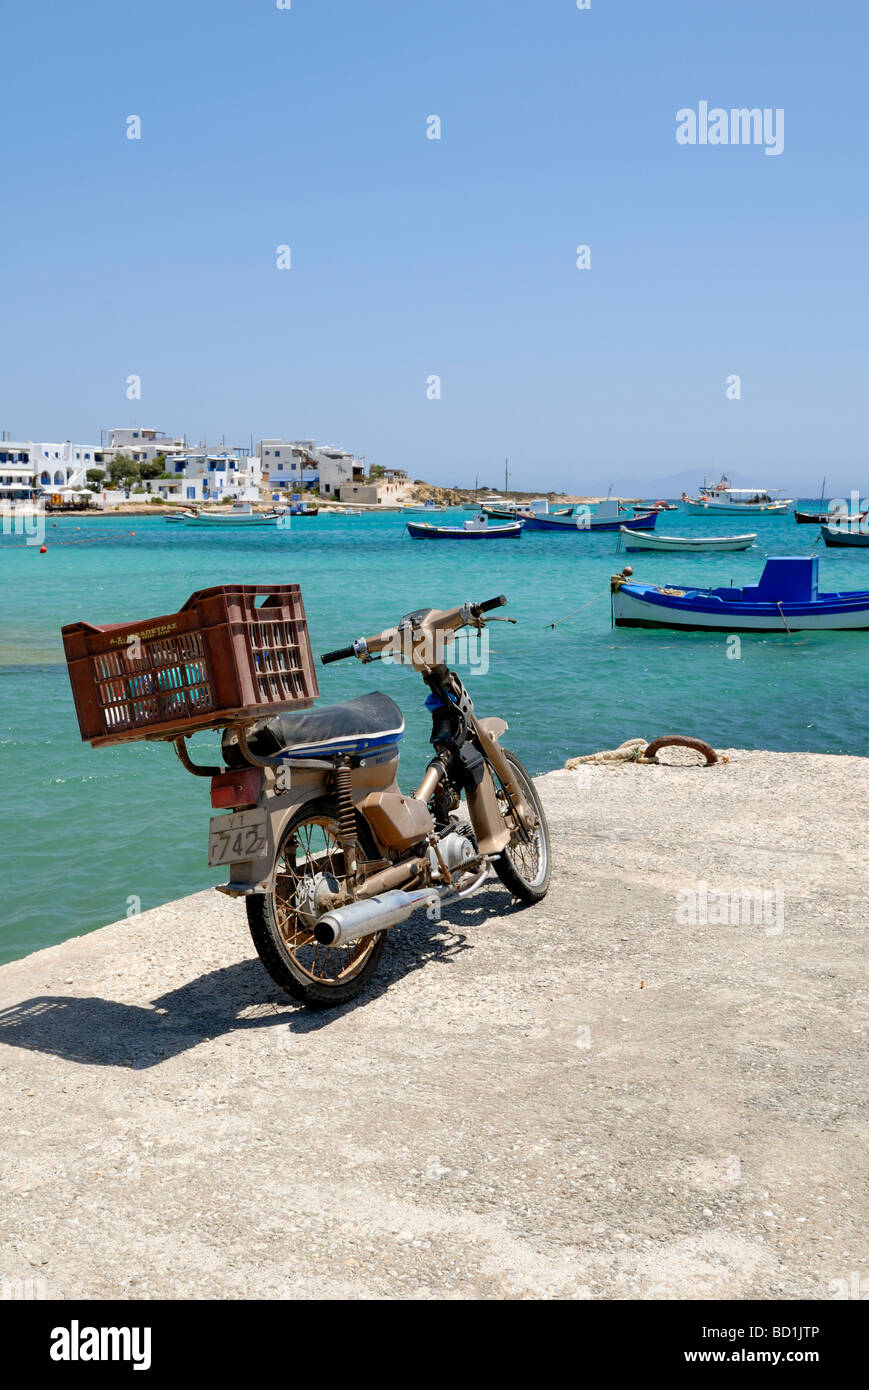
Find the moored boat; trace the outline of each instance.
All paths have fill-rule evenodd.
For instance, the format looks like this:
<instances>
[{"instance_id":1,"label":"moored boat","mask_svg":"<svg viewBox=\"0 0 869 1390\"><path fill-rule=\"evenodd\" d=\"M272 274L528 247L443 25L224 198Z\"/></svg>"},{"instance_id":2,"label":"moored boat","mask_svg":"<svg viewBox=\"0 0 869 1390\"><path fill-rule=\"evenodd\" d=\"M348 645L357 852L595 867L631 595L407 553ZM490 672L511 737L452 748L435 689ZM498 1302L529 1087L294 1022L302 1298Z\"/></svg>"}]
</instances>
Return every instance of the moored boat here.
<instances>
[{"instance_id":1,"label":"moored boat","mask_svg":"<svg viewBox=\"0 0 869 1390\"><path fill-rule=\"evenodd\" d=\"M612 499L600 503L594 512L585 503L554 513L527 512L518 514L527 530L540 530L552 532L587 532L618 531L624 528L631 532L654 530L658 516L657 512L644 513L625 519L616 500Z\"/></svg>"},{"instance_id":2,"label":"moored boat","mask_svg":"<svg viewBox=\"0 0 869 1390\"><path fill-rule=\"evenodd\" d=\"M844 520L829 524L821 524L821 532L826 547L869 547L869 523L866 512L862 517Z\"/></svg>"},{"instance_id":3,"label":"moored boat","mask_svg":"<svg viewBox=\"0 0 869 1390\"><path fill-rule=\"evenodd\" d=\"M753 545L756 539L757 533L746 533L741 535L681 537L661 535L654 532L635 534L623 523L620 534L630 538L630 543L625 544L626 551L665 551L676 552L737 551L746 549Z\"/></svg>"},{"instance_id":4,"label":"moored boat","mask_svg":"<svg viewBox=\"0 0 869 1390\"><path fill-rule=\"evenodd\" d=\"M727 632L869 629L869 591L818 592L818 556L807 557L770 557L766 562L758 584L741 587L696 588L680 585L655 585L634 581L631 566L611 579L613 619L616 625L711 630Z\"/></svg>"},{"instance_id":5,"label":"moored boat","mask_svg":"<svg viewBox=\"0 0 869 1390\"><path fill-rule=\"evenodd\" d=\"M234 502L226 511L200 511L184 515L185 524L189 526L215 526L219 527L242 526L276 526L281 520L281 514L276 511L263 513L255 512L249 503Z\"/></svg>"},{"instance_id":6,"label":"moored boat","mask_svg":"<svg viewBox=\"0 0 869 1390\"><path fill-rule=\"evenodd\" d=\"M467 521L460 527L443 527L424 522L420 523L412 522L406 523L406 528L412 539L475 540L520 539L523 527L518 521L501 526L490 526L485 515L481 514Z\"/></svg>"},{"instance_id":7,"label":"moored boat","mask_svg":"<svg viewBox=\"0 0 869 1390\"><path fill-rule=\"evenodd\" d=\"M780 514L787 511L794 503L794 499L779 498L774 494L779 490L762 487L754 488L734 488L726 476L722 476L718 484L712 485L704 484L699 490L697 498L690 498L683 492L681 498L682 505L692 512L712 511L739 514Z\"/></svg>"}]
</instances>

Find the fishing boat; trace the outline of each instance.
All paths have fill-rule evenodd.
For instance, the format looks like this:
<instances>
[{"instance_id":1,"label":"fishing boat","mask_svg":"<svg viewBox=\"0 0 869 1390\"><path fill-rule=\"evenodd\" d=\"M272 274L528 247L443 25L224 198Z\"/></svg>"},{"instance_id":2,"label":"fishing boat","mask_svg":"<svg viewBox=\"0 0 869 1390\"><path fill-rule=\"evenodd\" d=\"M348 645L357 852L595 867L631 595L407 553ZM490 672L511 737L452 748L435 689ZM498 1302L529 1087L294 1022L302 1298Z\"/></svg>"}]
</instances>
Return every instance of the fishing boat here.
<instances>
[{"instance_id":1,"label":"fishing boat","mask_svg":"<svg viewBox=\"0 0 869 1390\"><path fill-rule=\"evenodd\" d=\"M821 531L826 547L869 547L869 523L865 512L861 517L850 518L830 524L821 524Z\"/></svg>"},{"instance_id":2,"label":"fishing boat","mask_svg":"<svg viewBox=\"0 0 869 1390\"><path fill-rule=\"evenodd\" d=\"M557 532L584 532L618 531L623 528L631 532L654 530L659 513L653 512L645 513L625 519L615 498L599 503L594 513L585 503L554 512L524 512L518 514L526 530Z\"/></svg>"},{"instance_id":3,"label":"fishing boat","mask_svg":"<svg viewBox=\"0 0 869 1390\"><path fill-rule=\"evenodd\" d=\"M220 511L200 511L193 513L184 513L185 524L189 526L216 526L220 527L243 526L276 526L281 520L281 515L277 510L264 513L255 512L250 503L234 502L228 509Z\"/></svg>"},{"instance_id":4,"label":"fishing boat","mask_svg":"<svg viewBox=\"0 0 869 1390\"><path fill-rule=\"evenodd\" d=\"M611 579L613 619L616 625L711 630L727 632L869 629L869 590L821 593L818 589L818 556L805 557L769 557L757 585L704 589L678 585L655 585L633 581L631 566Z\"/></svg>"},{"instance_id":5,"label":"fishing boat","mask_svg":"<svg viewBox=\"0 0 869 1390\"><path fill-rule=\"evenodd\" d=\"M692 512L722 512L738 514L780 514L787 511L794 503L794 499L782 499L775 496L776 490L763 487L751 488L733 488L725 475L715 486L704 483L699 490L697 498L690 498L683 492L681 498L682 505Z\"/></svg>"},{"instance_id":6,"label":"fishing boat","mask_svg":"<svg viewBox=\"0 0 869 1390\"><path fill-rule=\"evenodd\" d=\"M650 503L633 504L633 509L634 513L643 513L653 511L657 512L673 510L678 510L678 505L663 499L658 499L660 500Z\"/></svg>"},{"instance_id":7,"label":"fishing boat","mask_svg":"<svg viewBox=\"0 0 869 1390\"><path fill-rule=\"evenodd\" d=\"M287 509L286 513L293 517L299 516L304 517L313 517L318 515L319 511L319 507L310 503L296 502L292 502Z\"/></svg>"},{"instance_id":8,"label":"fishing boat","mask_svg":"<svg viewBox=\"0 0 869 1390\"><path fill-rule=\"evenodd\" d=\"M483 505L481 508L481 513L492 519L514 520L517 514L517 509L515 504L502 504L499 506L493 506Z\"/></svg>"},{"instance_id":9,"label":"fishing boat","mask_svg":"<svg viewBox=\"0 0 869 1390\"><path fill-rule=\"evenodd\" d=\"M856 527L867 516L867 512L849 512L840 510L831 504L827 510L822 512L805 512L795 510L794 515L798 524L813 524L837 527L844 525Z\"/></svg>"},{"instance_id":10,"label":"fishing boat","mask_svg":"<svg viewBox=\"0 0 869 1390\"><path fill-rule=\"evenodd\" d=\"M523 524L518 521L501 526L490 526L487 517L482 513L464 522L461 527L440 527L424 522L420 523L412 522L406 523L406 528L412 539L478 540L515 539L521 538Z\"/></svg>"},{"instance_id":11,"label":"fishing boat","mask_svg":"<svg viewBox=\"0 0 869 1390\"><path fill-rule=\"evenodd\" d=\"M830 510L828 506L827 510L815 511L814 512L795 509L794 514L795 521L799 524L821 524L830 520ZM826 478L824 476L820 497L821 504L823 505L825 496Z\"/></svg>"},{"instance_id":12,"label":"fishing boat","mask_svg":"<svg viewBox=\"0 0 869 1390\"><path fill-rule=\"evenodd\" d=\"M194 510L183 510L181 511L164 514L164 521L168 523L182 523L190 516L195 515Z\"/></svg>"},{"instance_id":13,"label":"fishing boat","mask_svg":"<svg viewBox=\"0 0 869 1390\"><path fill-rule=\"evenodd\" d=\"M747 533L742 535L681 537L660 535L654 532L635 534L623 524L621 528L620 546L622 542L621 537L628 537L630 541L623 546L628 552L643 551L695 552L716 551L737 551L744 550L752 546L756 539L757 533Z\"/></svg>"}]
</instances>

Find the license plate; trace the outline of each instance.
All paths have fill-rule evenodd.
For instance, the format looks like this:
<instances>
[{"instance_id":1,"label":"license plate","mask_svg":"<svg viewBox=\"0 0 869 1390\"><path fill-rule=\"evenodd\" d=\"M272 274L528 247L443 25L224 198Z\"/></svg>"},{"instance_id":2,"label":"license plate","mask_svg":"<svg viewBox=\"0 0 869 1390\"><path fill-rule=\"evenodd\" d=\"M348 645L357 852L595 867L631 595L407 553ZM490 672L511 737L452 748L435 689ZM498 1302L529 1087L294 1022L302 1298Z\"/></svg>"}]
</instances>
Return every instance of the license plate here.
<instances>
[{"instance_id":1,"label":"license plate","mask_svg":"<svg viewBox=\"0 0 869 1390\"><path fill-rule=\"evenodd\" d=\"M263 807L211 818L209 830L209 865L213 866L258 858L262 853L266 844L267 813Z\"/></svg>"}]
</instances>

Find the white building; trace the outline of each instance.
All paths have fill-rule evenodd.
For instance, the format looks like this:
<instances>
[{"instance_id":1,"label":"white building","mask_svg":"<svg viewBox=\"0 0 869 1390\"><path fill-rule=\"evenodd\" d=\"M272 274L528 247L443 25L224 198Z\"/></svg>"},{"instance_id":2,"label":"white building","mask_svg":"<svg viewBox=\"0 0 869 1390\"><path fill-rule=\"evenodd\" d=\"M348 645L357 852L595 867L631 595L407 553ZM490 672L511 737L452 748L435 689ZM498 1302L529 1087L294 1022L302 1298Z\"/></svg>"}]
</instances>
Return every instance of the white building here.
<instances>
[{"instance_id":1,"label":"white building","mask_svg":"<svg viewBox=\"0 0 869 1390\"><path fill-rule=\"evenodd\" d=\"M99 448L92 445L74 444L70 441L59 442L11 441L0 439L0 495L8 500L45 496L63 489L79 489L87 487L87 470L98 465Z\"/></svg>"},{"instance_id":2,"label":"white building","mask_svg":"<svg viewBox=\"0 0 869 1390\"><path fill-rule=\"evenodd\" d=\"M167 459L166 472L175 474L175 480L154 479L148 489L168 500L189 503L218 502L224 497L253 502L259 502L262 473L258 457L245 454L242 450L221 448L191 450Z\"/></svg>"},{"instance_id":3,"label":"white building","mask_svg":"<svg viewBox=\"0 0 869 1390\"><path fill-rule=\"evenodd\" d=\"M260 440L257 450L264 476L272 490L288 487L298 490L305 487L319 487L320 494L337 498L342 485L364 482L366 469L365 460L337 447L317 445L312 439L290 441L273 438Z\"/></svg>"},{"instance_id":4,"label":"white building","mask_svg":"<svg viewBox=\"0 0 869 1390\"><path fill-rule=\"evenodd\" d=\"M120 429L114 428L109 431L109 445L102 449L106 462L120 454L128 456L138 462L150 462L161 455L167 458L176 457L184 453L187 447L185 437L168 437L165 432L150 428L137 427Z\"/></svg>"},{"instance_id":5,"label":"white building","mask_svg":"<svg viewBox=\"0 0 869 1390\"><path fill-rule=\"evenodd\" d=\"M319 468L313 453L314 441L290 441L272 438L261 440L257 447L257 457L260 463L264 480L272 490L287 488L297 491L308 488L316 488L319 482Z\"/></svg>"}]
</instances>

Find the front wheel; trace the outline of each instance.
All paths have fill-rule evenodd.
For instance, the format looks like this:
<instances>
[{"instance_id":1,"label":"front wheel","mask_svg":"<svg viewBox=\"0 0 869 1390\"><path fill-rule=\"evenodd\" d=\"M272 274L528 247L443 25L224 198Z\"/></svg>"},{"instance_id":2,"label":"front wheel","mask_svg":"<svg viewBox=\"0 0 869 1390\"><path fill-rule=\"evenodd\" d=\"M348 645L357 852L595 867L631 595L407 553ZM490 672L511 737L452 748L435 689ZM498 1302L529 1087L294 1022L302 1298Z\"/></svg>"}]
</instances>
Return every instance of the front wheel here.
<instances>
[{"instance_id":1,"label":"front wheel","mask_svg":"<svg viewBox=\"0 0 869 1390\"><path fill-rule=\"evenodd\" d=\"M274 889L246 898L249 927L256 951L274 982L310 1008L324 1009L348 1002L363 989L375 972L384 947L385 931L343 946L326 947L317 942L312 931L319 916L345 884L344 858L339 836L337 807L330 797L307 802L287 825L278 852ZM361 849L374 853L366 825L358 821Z\"/></svg>"},{"instance_id":2,"label":"front wheel","mask_svg":"<svg viewBox=\"0 0 869 1390\"><path fill-rule=\"evenodd\" d=\"M510 750L503 750L524 798L532 806L538 822L531 831L517 830L510 843L493 861L493 867L502 882L514 896L528 903L537 903L545 897L549 887L551 874L548 824L536 787L520 761ZM497 799L505 816L510 813L509 798L495 771L491 769L495 782Z\"/></svg>"}]
</instances>

